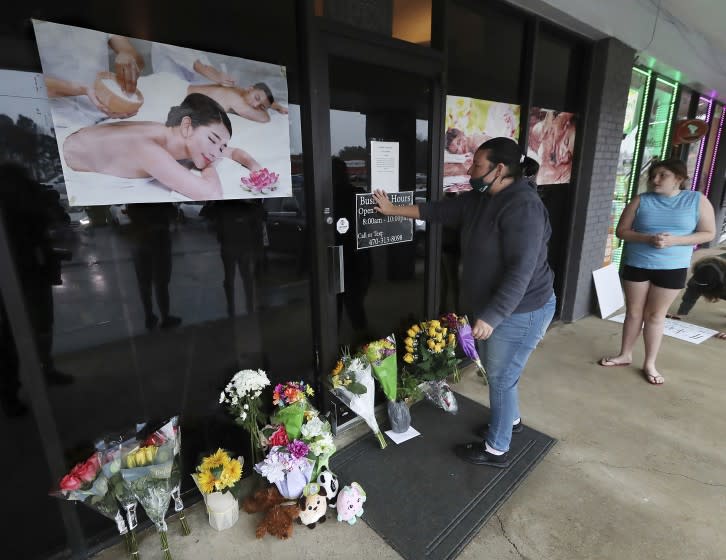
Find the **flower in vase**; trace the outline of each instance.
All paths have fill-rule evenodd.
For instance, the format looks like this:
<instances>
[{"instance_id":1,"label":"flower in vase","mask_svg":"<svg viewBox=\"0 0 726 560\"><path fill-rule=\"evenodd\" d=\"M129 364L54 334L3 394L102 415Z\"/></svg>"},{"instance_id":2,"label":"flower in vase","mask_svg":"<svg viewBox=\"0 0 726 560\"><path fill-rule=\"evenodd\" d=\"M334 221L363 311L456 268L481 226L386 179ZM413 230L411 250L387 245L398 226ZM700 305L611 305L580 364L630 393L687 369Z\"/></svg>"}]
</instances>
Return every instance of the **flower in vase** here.
<instances>
[{"instance_id":1,"label":"flower in vase","mask_svg":"<svg viewBox=\"0 0 726 560\"><path fill-rule=\"evenodd\" d=\"M213 454L209 456L204 458L199 468L203 471L207 471L218 468L222 467L223 468L230 462L230 458L224 450L220 448Z\"/></svg>"}]
</instances>

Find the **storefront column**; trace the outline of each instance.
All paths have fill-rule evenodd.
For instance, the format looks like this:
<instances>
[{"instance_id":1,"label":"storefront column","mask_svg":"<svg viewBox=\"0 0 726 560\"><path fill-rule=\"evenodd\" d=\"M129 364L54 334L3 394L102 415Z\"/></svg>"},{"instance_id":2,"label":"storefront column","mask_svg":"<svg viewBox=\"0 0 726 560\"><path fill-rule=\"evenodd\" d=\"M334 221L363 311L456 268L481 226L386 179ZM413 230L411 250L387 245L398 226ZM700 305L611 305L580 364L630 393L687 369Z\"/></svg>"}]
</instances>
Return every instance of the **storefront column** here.
<instances>
[{"instance_id":1,"label":"storefront column","mask_svg":"<svg viewBox=\"0 0 726 560\"><path fill-rule=\"evenodd\" d=\"M561 318L568 322L577 320L590 313L595 302L592 275L592 271L602 266L605 250L620 144L635 51L616 39L604 39L594 44L588 84L585 117L579 140L583 147L577 173L578 185L574 198L572 228L569 238L568 259L565 272Z\"/></svg>"}]
</instances>

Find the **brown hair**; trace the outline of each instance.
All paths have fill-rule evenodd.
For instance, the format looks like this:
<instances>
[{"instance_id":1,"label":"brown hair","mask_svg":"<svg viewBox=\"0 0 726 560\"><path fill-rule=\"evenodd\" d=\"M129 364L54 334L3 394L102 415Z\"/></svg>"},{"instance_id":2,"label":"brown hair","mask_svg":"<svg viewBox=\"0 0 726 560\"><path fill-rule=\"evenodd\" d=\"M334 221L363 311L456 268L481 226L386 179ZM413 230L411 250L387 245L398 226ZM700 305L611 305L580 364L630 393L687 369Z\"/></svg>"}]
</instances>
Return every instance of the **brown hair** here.
<instances>
[{"instance_id":1,"label":"brown hair","mask_svg":"<svg viewBox=\"0 0 726 560\"><path fill-rule=\"evenodd\" d=\"M684 190L688 188L687 181L689 178L686 165L681 159L674 158L658 161L654 161L651 165L648 172L648 182L649 188L652 183L655 174L655 170L659 168L664 168L673 173L678 178L682 179L682 182L680 186L680 190Z\"/></svg>"}]
</instances>

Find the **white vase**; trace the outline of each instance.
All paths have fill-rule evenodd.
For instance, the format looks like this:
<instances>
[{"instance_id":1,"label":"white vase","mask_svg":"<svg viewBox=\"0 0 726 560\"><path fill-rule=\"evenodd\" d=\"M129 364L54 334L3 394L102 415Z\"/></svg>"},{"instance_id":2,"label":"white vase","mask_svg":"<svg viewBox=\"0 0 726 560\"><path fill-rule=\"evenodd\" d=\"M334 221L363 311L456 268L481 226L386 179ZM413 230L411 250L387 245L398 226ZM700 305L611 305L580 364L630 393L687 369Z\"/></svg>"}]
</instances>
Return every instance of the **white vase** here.
<instances>
[{"instance_id":1,"label":"white vase","mask_svg":"<svg viewBox=\"0 0 726 560\"><path fill-rule=\"evenodd\" d=\"M218 531L222 531L231 527L237 522L239 515L239 504L236 498L228 491L223 492L215 492L205 495L204 498L209 518L209 522L211 527Z\"/></svg>"}]
</instances>

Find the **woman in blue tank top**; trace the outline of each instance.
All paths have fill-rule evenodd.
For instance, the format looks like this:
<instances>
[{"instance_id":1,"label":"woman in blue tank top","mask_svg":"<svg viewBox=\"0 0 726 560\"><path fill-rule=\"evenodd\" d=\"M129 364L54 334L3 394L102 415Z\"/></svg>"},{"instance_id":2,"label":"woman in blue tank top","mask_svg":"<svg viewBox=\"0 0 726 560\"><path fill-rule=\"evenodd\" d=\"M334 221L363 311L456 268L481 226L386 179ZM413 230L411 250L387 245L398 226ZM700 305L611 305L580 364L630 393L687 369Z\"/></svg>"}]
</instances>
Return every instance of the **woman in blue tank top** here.
<instances>
[{"instance_id":1,"label":"woman in blue tank top","mask_svg":"<svg viewBox=\"0 0 726 560\"><path fill-rule=\"evenodd\" d=\"M701 192L686 190L687 169L683 161L676 158L655 163L649 170L649 190L633 199L625 208L616 229L616 235L626 242L624 253L622 275L626 306L620 353L613 358L602 358L598 364L605 367L624 366L631 364L633 348L641 331L644 337L645 355L642 371L649 383L660 386L665 380L656 367L656 358L661 344L665 317L668 309L680 290L684 287L694 245L709 242L715 237L715 220L713 207Z\"/></svg>"}]
</instances>

